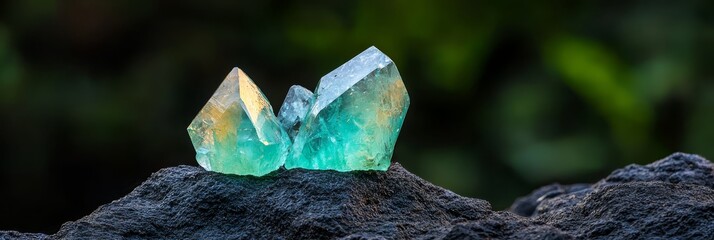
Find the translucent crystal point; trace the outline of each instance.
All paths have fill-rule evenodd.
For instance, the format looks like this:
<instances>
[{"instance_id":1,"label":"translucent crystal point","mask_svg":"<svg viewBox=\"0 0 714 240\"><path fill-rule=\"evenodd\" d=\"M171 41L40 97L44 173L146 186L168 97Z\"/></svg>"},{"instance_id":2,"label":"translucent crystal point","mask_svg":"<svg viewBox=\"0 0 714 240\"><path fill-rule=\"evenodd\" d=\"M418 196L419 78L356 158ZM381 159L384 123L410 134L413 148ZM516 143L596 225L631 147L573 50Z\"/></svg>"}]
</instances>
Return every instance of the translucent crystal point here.
<instances>
[{"instance_id":1,"label":"translucent crystal point","mask_svg":"<svg viewBox=\"0 0 714 240\"><path fill-rule=\"evenodd\" d=\"M394 147L409 105L409 97L397 68L390 58L374 47L370 47L346 63L321 78L310 107L293 143L290 155L285 163L286 168L331 169L340 171L363 170L385 170L389 167Z\"/></svg>"},{"instance_id":2,"label":"translucent crystal point","mask_svg":"<svg viewBox=\"0 0 714 240\"><path fill-rule=\"evenodd\" d=\"M196 152L196 158L199 165L208 170L232 174L261 176L277 169L284 164L291 143L287 134L279 124L271 106L264 95L248 76L238 68L233 68L210 99L193 120L187 129Z\"/></svg>"},{"instance_id":3,"label":"translucent crystal point","mask_svg":"<svg viewBox=\"0 0 714 240\"><path fill-rule=\"evenodd\" d=\"M298 85L291 86L281 107L278 114L278 119L292 140L296 136L300 126L307 112L313 94L310 90Z\"/></svg>"}]
</instances>

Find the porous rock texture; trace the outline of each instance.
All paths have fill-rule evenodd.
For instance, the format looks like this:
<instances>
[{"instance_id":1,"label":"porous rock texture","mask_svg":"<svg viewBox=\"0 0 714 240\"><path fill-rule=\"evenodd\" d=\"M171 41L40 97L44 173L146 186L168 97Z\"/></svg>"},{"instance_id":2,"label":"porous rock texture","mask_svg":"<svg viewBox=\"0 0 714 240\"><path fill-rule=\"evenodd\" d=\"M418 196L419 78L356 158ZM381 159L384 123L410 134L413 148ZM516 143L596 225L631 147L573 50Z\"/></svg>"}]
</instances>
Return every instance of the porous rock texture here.
<instances>
[{"instance_id":1,"label":"porous rock texture","mask_svg":"<svg viewBox=\"0 0 714 240\"><path fill-rule=\"evenodd\" d=\"M280 170L260 178L219 174L196 167L182 166L160 170L125 197L100 207L88 216L72 222L65 223L57 233L50 235L0 231L0 239L663 239L711 239L714 233L714 165L700 156L677 153L646 166L632 165L615 171L608 177L594 184L548 185L516 201L510 211L493 211L484 200L463 197L424 181L395 163L387 172L349 172L294 170Z\"/></svg>"},{"instance_id":2,"label":"porous rock texture","mask_svg":"<svg viewBox=\"0 0 714 240\"><path fill-rule=\"evenodd\" d=\"M433 185L408 172L398 164L393 164L387 172L354 172L314 171L298 169L282 170L263 177L252 177L228 175L206 171L198 167L182 166L160 170L125 197L100 207L89 215L76 221L64 224L56 234L40 237L51 239L282 239L384 239L453 238L464 236L480 236L494 238L518 238L525 235L559 236L564 234L560 230L531 222L513 213L492 211L488 202L478 199L462 197L442 188ZM16 233L0 233L0 238L37 238Z\"/></svg>"},{"instance_id":3,"label":"porous rock texture","mask_svg":"<svg viewBox=\"0 0 714 240\"><path fill-rule=\"evenodd\" d=\"M603 180L589 186L581 184L565 186L559 185L550 185L537 190L529 195L518 200L511 206L511 211L559 229L581 239L714 239L714 164L700 156L681 153L675 153L666 158L644 166L634 164L615 171Z\"/></svg>"}]
</instances>

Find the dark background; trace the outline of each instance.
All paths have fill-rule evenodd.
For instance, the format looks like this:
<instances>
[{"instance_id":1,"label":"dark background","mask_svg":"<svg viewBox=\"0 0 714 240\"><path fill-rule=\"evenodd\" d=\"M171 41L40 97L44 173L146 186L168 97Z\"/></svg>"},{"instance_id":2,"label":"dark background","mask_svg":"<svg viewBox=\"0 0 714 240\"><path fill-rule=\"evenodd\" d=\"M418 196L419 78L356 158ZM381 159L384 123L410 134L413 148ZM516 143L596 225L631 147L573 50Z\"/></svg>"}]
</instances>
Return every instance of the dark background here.
<instances>
[{"instance_id":1,"label":"dark background","mask_svg":"<svg viewBox=\"0 0 714 240\"><path fill-rule=\"evenodd\" d=\"M19 0L0 3L0 229L54 233L64 221L75 220L104 204L123 196L158 169L182 164L197 165L185 128L233 66L241 67L262 89L277 111L290 84L300 84L312 90L320 77L373 44L395 60L411 96L411 105L393 158L419 176L459 194L489 200L495 209L506 209L514 198L550 182L572 183L596 181L614 169L633 163L648 163L676 151L686 151L714 158L714 78L714 18L712 1L605 1L576 3L572 1L510 1L442 3L438 1L326 1L309 5L301 1L169 1Z\"/></svg>"}]
</instances>

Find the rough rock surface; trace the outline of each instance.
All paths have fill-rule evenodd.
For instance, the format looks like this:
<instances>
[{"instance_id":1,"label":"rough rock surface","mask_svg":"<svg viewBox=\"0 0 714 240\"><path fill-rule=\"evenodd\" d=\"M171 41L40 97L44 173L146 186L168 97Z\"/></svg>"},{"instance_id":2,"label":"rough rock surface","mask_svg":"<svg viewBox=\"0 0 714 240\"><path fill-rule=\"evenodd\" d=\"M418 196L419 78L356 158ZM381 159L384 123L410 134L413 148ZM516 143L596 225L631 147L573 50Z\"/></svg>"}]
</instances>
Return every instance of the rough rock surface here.
<instances>
[{"instance_id":1,"label":"rough rock surface","mask_svg":"<svg viewBox=\"0 0 714 240\"><path fill-rule=\"evenodd\" d=\"M387 172L348 172L295 170L282 170L261 178L227 175L206 171L198 167L182 166L160 170L125 197L100 207L93 213L76 221L65 223L57 233L46 238L87 239L249 239L324 239L333 238L356 239L392 239L437 238L452 236L474 235L497 238L534 234L559 236L565 234L552 227L536 224L510 213L494 213L487 201L463 197L433 185L408 172L398 164L394 164ZM24 237L12 232L8 237Z\"/></svg>"},{"instance_id":2,"label":"rough rock surface","mask_svg":"<svg viewBox=\"0 0 714 240\"><path fill-rule=\"evenodd\" d=\"M395 165L389 172L368 172L350 173L298 170L283 171L263 178L230 176L206 171L196 167L183 166L161 170L127 196L102 207L90 215L75 222L65 224L56 237L105 239L110 238L152 238L173 239L182 238L201 239L252 238L256 239L279 238L296 238L305 239L342 237L357 233L369 234L391 238L412 238L423 235L437 235L446 231L453 221L464 221L484 218L489 212L490 206L486 201L461 197L449 191L436 187Z\"/></svg>"},{"instance_id":3,"label":"rough rock surface","mask_svg":"<svg viewBox=\"0 0 714 240\"><path fill-rule=\"evenodd\" d=\"M646 166L632 165L615 171L608 177L594 184L564 185L550 185L536 190L530 195L516 200L510 211L492 211L489 204L482 200L463 197L424 181L395 163L387 172L349 172L294 170L281 170L261 178L227 175L206 171L198 167L182 166L160 170L125 197L100 207L91 214L76 221L66 223L53 235L0 231L0 239L312 239L586 239L710 239L714 234L714 164L696 155L678 153Z\"/></svg>"},{"instance_id":4,"label":"rough rock surface","mask_svg":"<svg viewBox=\"0 0 714 240\"><path fill-rule=\"evenodd\" d=\"M583 184L563 185L556 183L550 185L544 186L532 192L530 195L519 198L514 202L510 210L511 211L522 216L532 216L541 201L561 195L576 192L590 188L590 184Z\"/></svg>"},{"instance_id":5,"label":"rough rock surface","mask_svg":"<svg viewBox=\"0 0 714 240\"><path fill-rule=\"evenodd\" d=\"M634 164L615 171L608 177L590 186L580 184L568 186L552 185L536 190L531 195L518 199L511 208L512 211L557 228L578 238L598 239L711 239L714 235L714 164L699 156L681 153L676 153L666 158L644 166ZM533 208L530 212L525 210Z\"/></svg>"},{"instance_id":6,"label":"rough rock surface","mask_svg":"<svg viewBox=\"0 0 714 240\"><path fill-rule=\"evenodd\" d=\"M38 233L22 233L15 231L0 231L0 239L46 239L49 237L45 235Z\"/></svg>"}]
</instances>

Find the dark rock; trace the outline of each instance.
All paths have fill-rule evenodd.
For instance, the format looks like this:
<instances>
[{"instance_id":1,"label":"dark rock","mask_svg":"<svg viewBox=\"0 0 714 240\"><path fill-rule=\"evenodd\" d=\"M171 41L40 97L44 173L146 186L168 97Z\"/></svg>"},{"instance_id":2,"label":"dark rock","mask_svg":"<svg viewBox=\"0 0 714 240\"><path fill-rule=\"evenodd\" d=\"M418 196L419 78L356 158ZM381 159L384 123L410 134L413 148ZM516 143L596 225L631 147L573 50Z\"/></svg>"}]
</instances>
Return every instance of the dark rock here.
<instances>
[{"instance_id":1,"label":"dark rock","mask_svg":"<svg viewBox=\"0 0 714 240\"><path fill-rule=\"evenodd\" d=\"M388 238L385 238L382 236L374 234L368 233L356 233L358 234L354 234L344 237L338 239L343 240L385 240Z\"/></svg>"},{"instance_id":2,"label":"dark rock","mask_svg":"<svg viewBox=\"0 0 714 240\"><path fill-rule=\"evenodd\" d=\"M183 166L164 169L152 175L147 181L123 198L102 206L90 215L76 221L65 223L53 238L113 239L130 238L175 239L179 238L204 239L323 239L332 238L355 239L395 239L440 238L447 234L460 236L453 226L486 236L507 239L510 235L543 232L540 236L561 236L562 232L554 228L531 223L512 214L494 213L486 201L459 196L447 190L435 186L406 171L399 164L395 164L386 172L356 172L344 173L331 171L283 170L261 178L226 175L207 171L196 167Z\"/></svg>"},{"instance_id":3,"label":"dark rock","mask_svg":"<svg viewBox=\"0 0 714 240\"><path fill-rule=\"evenodd\" d=\"M554 198L561 195L566 194L577 192L590 189L590 184L584 184L562 185L556 183L554 184L548 185L535 190L530 194L526 196L516 199L512 205L509 210L510 211L522 216L532 216L541 201Z\"/></svg>"},{"instance_id":4,"label":"dark rock","mask_svg":"<svg viewBox=\"0 0 714 240\"><path fill-rule=\"evenodd\" d=\"M511 211L528 216L535 220L557 228L578 238L595 239L657 239L666 238L689 239L710 239L714 234L714 164L699 156L681 153L675 153L666 158L644 166L634 164L615 171L611 175L589 187L550 185L535 191L530 195L520 199L511 207ZM532 209L533 204L536 210L529 214L527 210ZM576 188L576 191L559 190ZM558 192L550 197L552 191Z\"/></svg>"},{"instance_id":5,"label":"dark rock","mask_svg":"<svg viewBox=\"0 0 714 240\"><path fill-rule=\"evenodd\" d=\"M530 220L509 212L498 212L485 217L487 218L462 223L456 225L445 235L443 239L575 239L571 235L556 228L547 225L542 222Z\"/></svg>"},{"instance_id":6,"label":"dark rock","mask_svg":"<svg viewBox=\"0 0 714 240\"><path fill-rule=\"evenodd\" d=\"M658 181L650 182L634 182L606 185L595 189L577 204L558 209L551 210L546 214L537 215L536 219L558 228L579 238L590 239L674 239L710 239L714 234L714 190L704 186L685 184L675 184Z\"/></svg>"},{"instance_id":7,"label":"dark rock","mask_svg":"<svg viewBox=\"0 0 714 240\"><path fill-rule=\"evenodd\" d=\"M518 199L510 209L516 213L492 211L489 204L482 200L463 197L424 181L395 164L386 172L347 172L295 170L281 170L261 178L218 174L195 167L181 166L160 170L125 197L100 207L91 214L74 222L65 223L57 233L49 235L0 231L0 239L327 239L612 239L710 239L714 234L714 164L696 155L678 153L646 166L632 165L616 171L606 178L594 184L563 185L553 184L534 191L531 195Z\"/></svg>"},{"instance_id":8,"label":"dark rock","mask_svg":"<svg viewBox=\"0 0 714 240\"><path fill-rule=\"evenodd\" d=\"M345 173L330 171L291 170L278 172L262 178L225 175L206 171L200 168L185 166L164 169L154 174L144 183L124 198L101 207L93 213L77 221L65 224L55 236L61 238L90 238L97 239L120 238L160 238L164 239L189 238L197 239L258 238L296 238L305 239L345 237L357 233L390 238L414 238L420 236L438 235L448 231L452 221L463 221L479 219L490 213L490 205L482 200L461 197L451 192L435 186L415 176L398 165L394 165L388 172L361 172Z\"/></svg>"},{"instance_id":9,"label":"dark rock","mask_svg":"<svg viewBox=\"0 0 714 240\"><path fill-rule=\"evenodd\" d=\"M50 238L47 235L38 233L22 233L15 231L0 231L0 239L12 239L29 240L46 239Z\"/></svg>"},{"instance_id":10,"label":"dark rock","mask_svg":"<svg viewBox=\"0 0 714 240\"><path fill-rule=\"evenodd\" d=\"M602 185L615 183L638 182L660 181L672 183L689 184L704 186L714 189L714 164L711 162L697 155L681 153L674 153L666 158L644 166L635 164L630 165L624 168L613 171L614 172L597 184Z\"/></svg>"}]
</instances>

